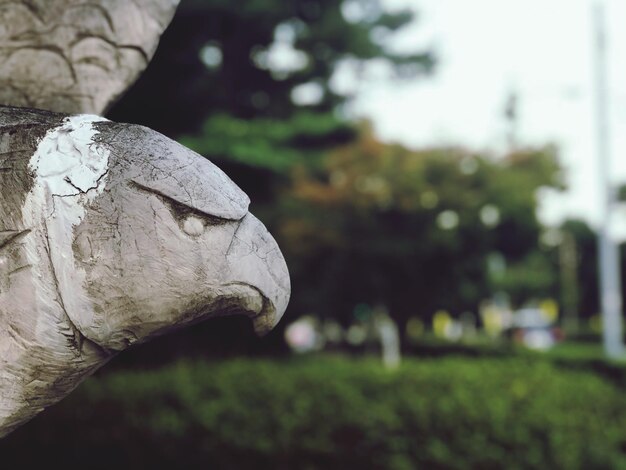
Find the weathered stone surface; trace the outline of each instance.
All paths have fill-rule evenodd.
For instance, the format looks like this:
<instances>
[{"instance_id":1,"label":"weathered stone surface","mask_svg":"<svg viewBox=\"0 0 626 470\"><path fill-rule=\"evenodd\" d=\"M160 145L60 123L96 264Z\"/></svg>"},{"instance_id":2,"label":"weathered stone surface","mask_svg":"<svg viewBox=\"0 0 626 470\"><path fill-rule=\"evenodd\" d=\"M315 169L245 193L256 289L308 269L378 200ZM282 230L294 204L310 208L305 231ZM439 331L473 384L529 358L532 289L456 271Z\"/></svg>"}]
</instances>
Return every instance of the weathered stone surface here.
<instances>
[{"instance_id":1,"label":"weathered stone surface","mask_svg":"<svg viewBox=\"0 0 626 470\"><path fill-rule=\"evenodd\" d=\"M67 116L45 112L0 106L0 437L70 392L78 383L117 352L134 343L211 316L244 313L251 317L258 332L266 332L276 324L287 306L290 288L287 268L278 247L263 225L248 212L248 197L213 164L184 147L147 128L110 122L94 116Z\"/></svg>"},{"instance_id":2,"label":"weathered stone surface","mask_svg":"<svg viewBox=\"0 0 626 470\"><path fill-rule=\"evenodd\" d=\"M38 108L69 113L89 113L102 114L107 107L136 80L154 54L160 37L171 20L180 0L0 0L0 104Z\"/></svg>"}]
</instances>

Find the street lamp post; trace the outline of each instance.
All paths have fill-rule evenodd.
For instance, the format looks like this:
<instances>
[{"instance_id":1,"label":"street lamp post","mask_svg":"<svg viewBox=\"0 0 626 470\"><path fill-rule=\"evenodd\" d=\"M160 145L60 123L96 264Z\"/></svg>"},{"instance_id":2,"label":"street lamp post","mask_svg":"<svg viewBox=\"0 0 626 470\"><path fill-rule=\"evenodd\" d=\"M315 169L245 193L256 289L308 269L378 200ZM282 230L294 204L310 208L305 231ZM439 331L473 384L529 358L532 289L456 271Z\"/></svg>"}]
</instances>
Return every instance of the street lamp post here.
<instances>
[{"instance_id":1,"label":"street lamp post","mask_svg":"<svg viewBox=\"0 0 626 470\"><path fill-rule=\"evenodd\" d=\"M620 256L619 247L610 235L609 228L611 213L615 203L615 189L610 180L610 129L608 101L607 46L605 20L604 0L597 0L594 6L595 64L597 145L600 191L601 191L600 226L598 232L598 240L600 284L600 291L603 331L603 342L606 355L611 358L623 357L624 351L622 335L622 303L620 273Z\"/></svg>"}]
</instances>

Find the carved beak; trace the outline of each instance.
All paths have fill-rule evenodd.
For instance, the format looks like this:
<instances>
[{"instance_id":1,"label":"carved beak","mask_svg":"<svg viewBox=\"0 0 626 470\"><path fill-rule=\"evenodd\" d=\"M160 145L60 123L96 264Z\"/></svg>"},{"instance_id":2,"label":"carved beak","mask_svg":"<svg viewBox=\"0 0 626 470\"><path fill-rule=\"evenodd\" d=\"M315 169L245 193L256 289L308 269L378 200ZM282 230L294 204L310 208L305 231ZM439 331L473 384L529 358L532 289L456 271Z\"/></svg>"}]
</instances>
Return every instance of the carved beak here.
<instances>
[{"instance_id":1,"label":"carved beak","mask_svg":"<svg viewBox=\"0 0 626 470\"><path fill-rule=\"evenodd\" d=\"M217 315L243 311L251 315L256 333L261 334L269 332L278 322L286 309L290 294L290 282L286 263L275 241L261 222L248 212L249 198L230 178L211 162L187 148L152 130L139 126L125 126L120 134L119 125L110 124L110 141L121 142L121 146L113 156L120 155L125 181L130 181L136 189L152 193L159 197L218 219L230 224L238 224L230 245L226 249L224 268L210 280L220 285L210 285L216 303L207 306L207 316L213 314ZM108 126L102 124L99 129L104 135ZM153 156L150 149L159 149L158 157ZM222 266L223 254L219 251L220 260L214 260ZM137 146L137 142L150 142L150 145Z\"/></svg>"},{"instance_id":2,"label":"carved beak","mask_svg":"<svg viewBox=\"0 0 626 470\"><path fill-rule=\"evenodd\" d=\"M268 333L278 322L286 309L290 295L290 280L288 270L284 259L276 242L261 222L249 212L241 220L226 256L231 273L232 284L247 286L250 294L244 303L256 304L255 308L245 309L251 312L254 328L257 334L262 335ZM259 294L262 298L258 300Z\"/></svg>"}]
</instances>

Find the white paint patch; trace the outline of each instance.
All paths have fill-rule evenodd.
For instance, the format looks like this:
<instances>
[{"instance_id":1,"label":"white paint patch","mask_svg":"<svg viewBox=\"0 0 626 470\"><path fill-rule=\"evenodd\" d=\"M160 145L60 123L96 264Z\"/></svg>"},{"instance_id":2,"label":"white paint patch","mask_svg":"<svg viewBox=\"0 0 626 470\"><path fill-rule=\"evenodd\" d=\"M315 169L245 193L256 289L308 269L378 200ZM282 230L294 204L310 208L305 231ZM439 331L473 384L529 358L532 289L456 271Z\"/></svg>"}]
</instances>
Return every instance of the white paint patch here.
<instances>
[{"instance_id":1,"label":"white paint patch","mask_svg":"<svg viewBox=\"0 0 626 470\"><path fill-rule=\"evenodd\" d=\"M29 164L29 169L36 174L36 183L46 186L51 194L61 196L77 195L83 192L86 193L93 189L97 193L101 193L104 185L99 184L101 178L106 175L108 168L109 151L93 141L97 132L91 124L107 120L98 116L84 115L67 117L62 126L49 131L40 143L36 152Z\"/></svg>"},{"instance_id":2,"label":"white paint patch","mask_svg":"<svg viewBox=\"0 0 626 470\"><path fill-rule=\"evenodd\" d=\"M86 273L75 264L73 249L74 229L83 221L88 205L105 189L109 160L109 149L93 140L98 131L91 124L107 120L90 114L67 117L62 125L47 132L29 163L29 169L34 175L34 184L26 199L22 211L23 223L36 233L26 248L29 261L43 278L50 277L44 268L51 260L57 286L53 286L57 294L51 297L48 289L44 289L37 300L40 312L56 310L60 301L72 322L80 329L93 320L93 309L86 293L85 285ZM52 326L45 322L37 325L37 334L46 335Z\"/></svg>"}]
</instances>

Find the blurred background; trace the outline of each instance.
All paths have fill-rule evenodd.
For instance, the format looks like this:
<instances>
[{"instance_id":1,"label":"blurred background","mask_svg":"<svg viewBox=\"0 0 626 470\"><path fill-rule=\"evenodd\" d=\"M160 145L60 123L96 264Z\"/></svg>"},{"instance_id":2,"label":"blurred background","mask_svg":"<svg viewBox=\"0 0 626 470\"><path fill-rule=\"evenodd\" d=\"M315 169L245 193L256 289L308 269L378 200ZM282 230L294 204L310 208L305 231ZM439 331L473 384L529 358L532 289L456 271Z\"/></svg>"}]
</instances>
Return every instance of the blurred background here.
<instances>
[{"instance_id":1,"label":"blurred background","mask_svg":"<svg viewBox=\"0 0 626 470\"><path fill-rule=\"evenodd\" d=\"M24 466L49 465L136 468L410 469L415 468L626 468L626 363L621 360L621 268L626 262L619 245L626 239L626 126L625 2L617 0L183 0L146 73L107 115L113 120L145 124L185 144L221 167L252 199L251 211L265 223L280 244L291 272L293 298L276 331L257 339L247 318L215 319L131 349L113 360L71 396L0 442L1 462ZM614 324L612 344L603 335L603 316ZM614 261L599 265L599 246ZM615 302L601 305L601 289Z\"/></svg>"}]
</instances>

